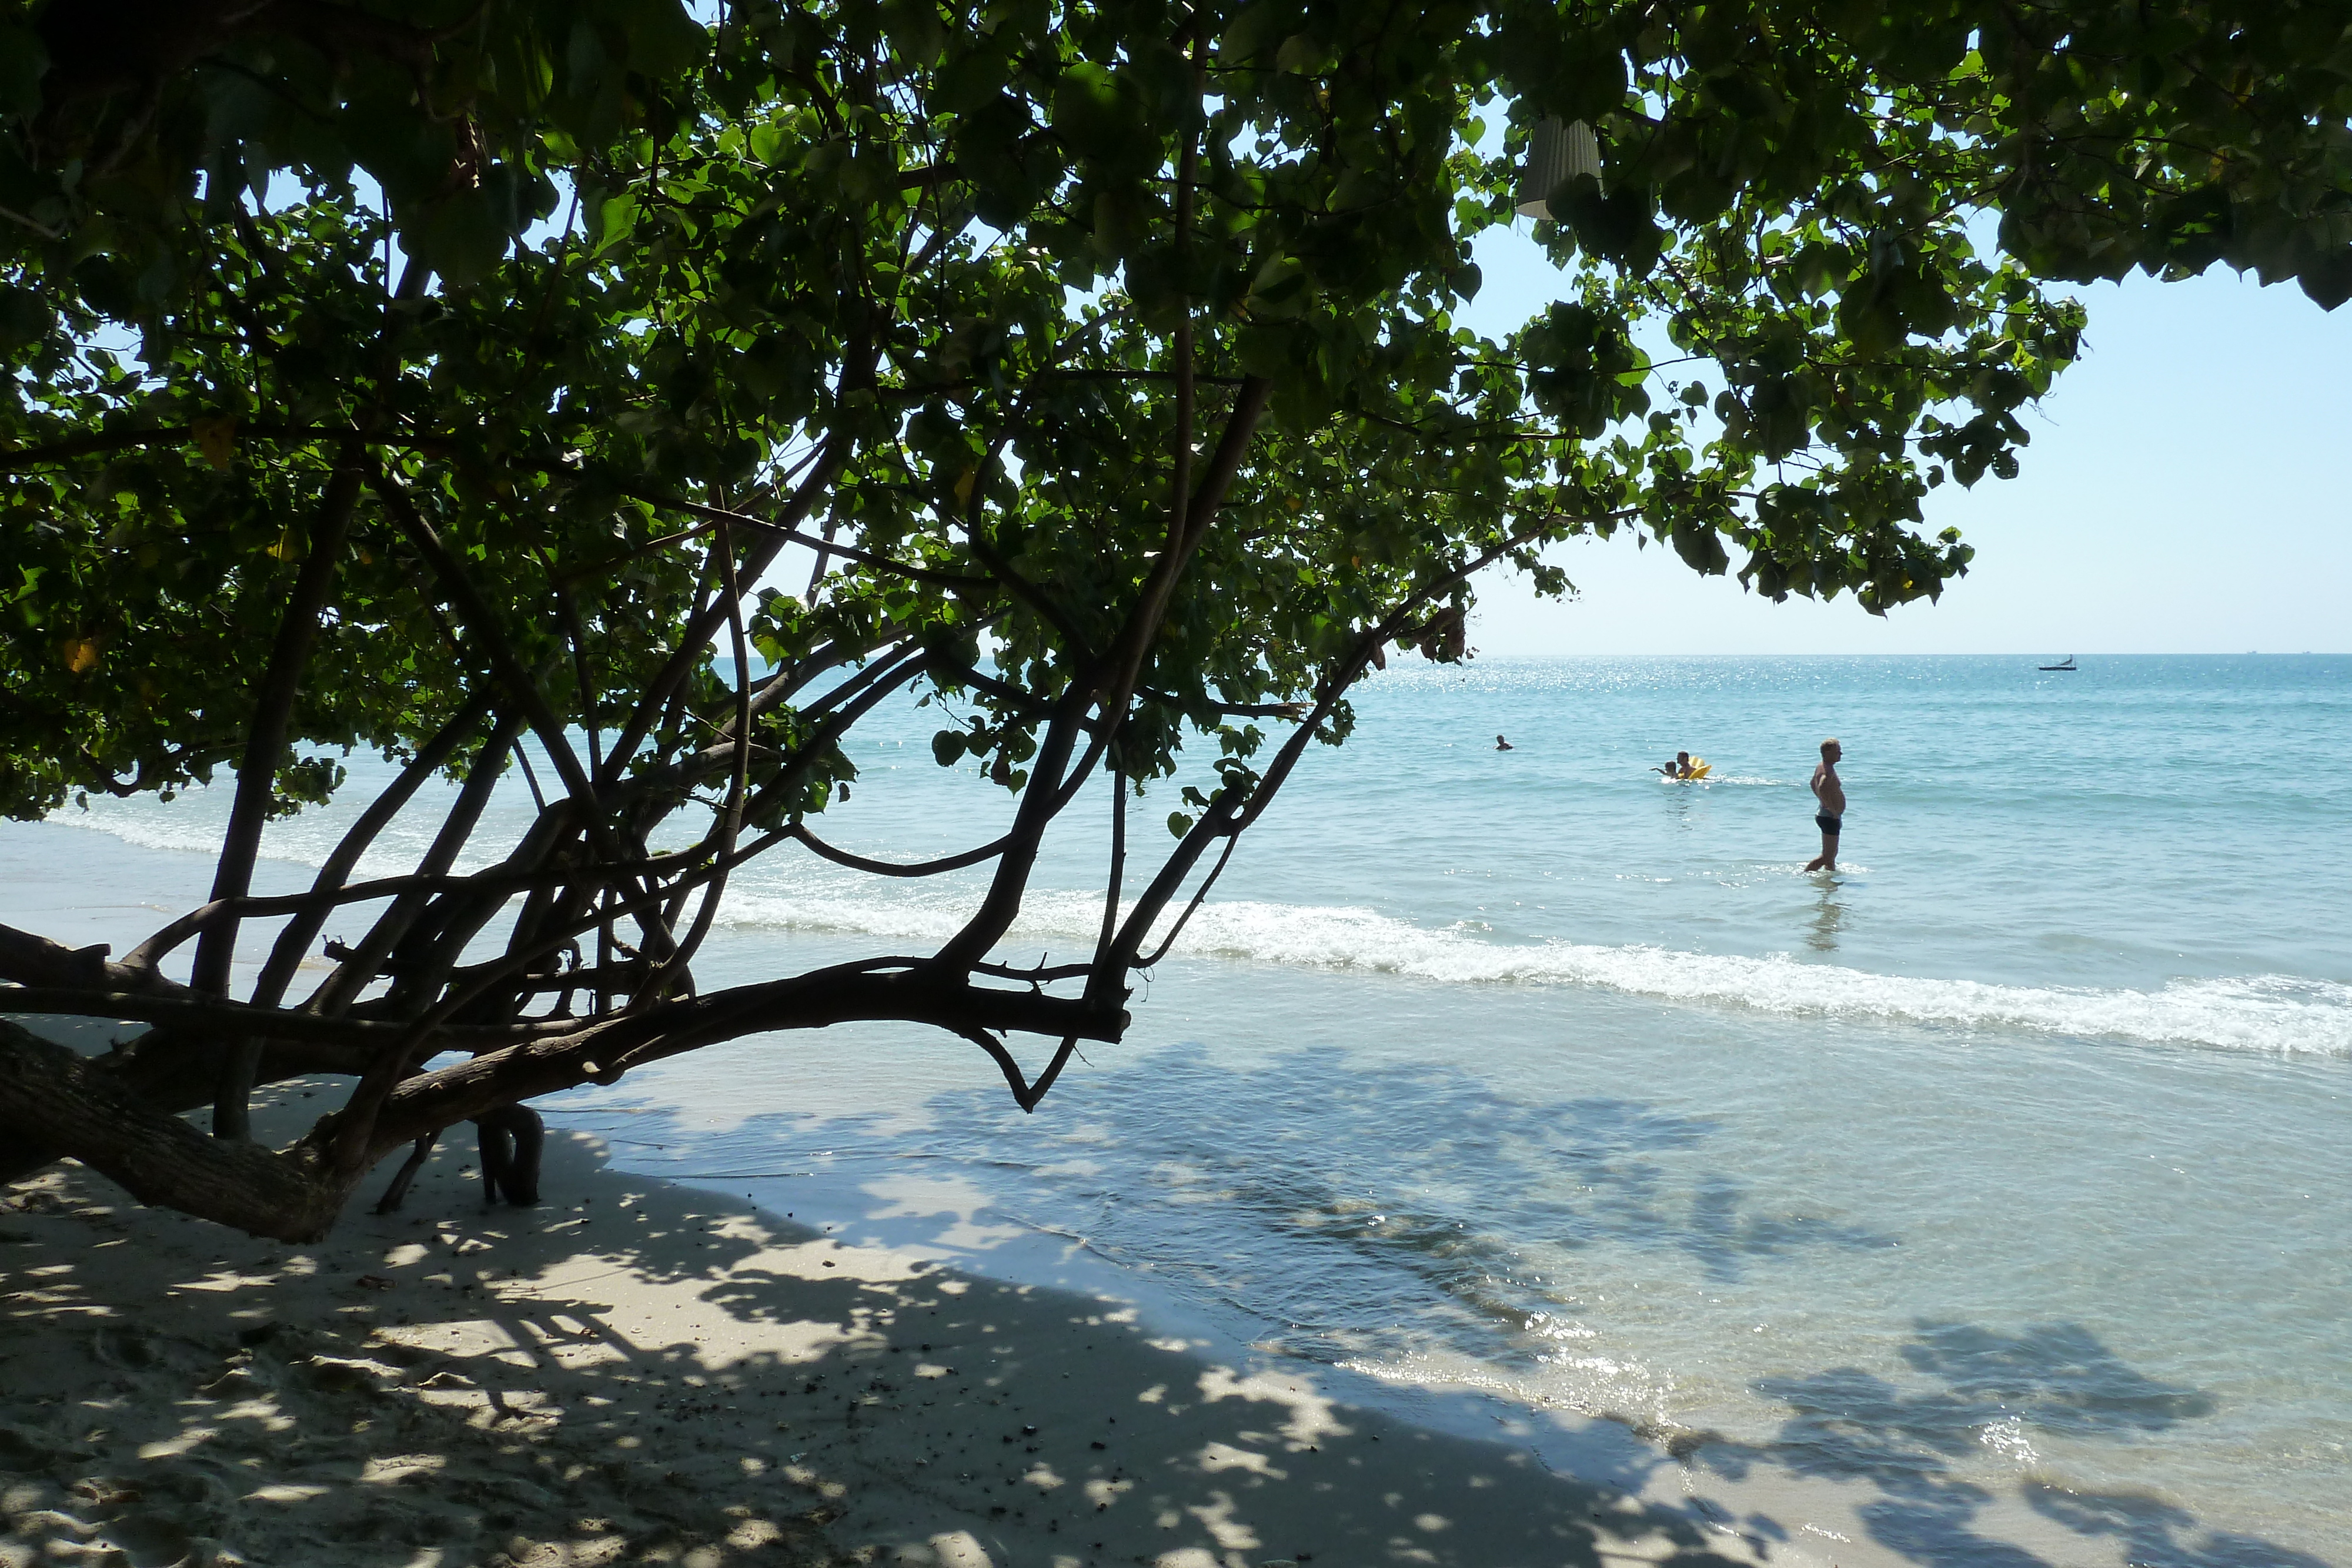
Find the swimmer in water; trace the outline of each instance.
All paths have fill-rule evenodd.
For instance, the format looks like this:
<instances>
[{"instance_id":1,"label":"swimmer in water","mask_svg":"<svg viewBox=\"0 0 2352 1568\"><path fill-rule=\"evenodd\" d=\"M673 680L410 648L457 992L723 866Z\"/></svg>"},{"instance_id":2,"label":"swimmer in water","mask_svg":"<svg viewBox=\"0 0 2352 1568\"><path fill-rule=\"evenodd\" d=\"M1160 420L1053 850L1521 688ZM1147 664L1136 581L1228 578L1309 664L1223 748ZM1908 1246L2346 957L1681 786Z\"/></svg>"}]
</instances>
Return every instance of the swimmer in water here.
<instances>
[{"instance_id":1,"label":"swimmer in water","mask_svg":"<svg viewBox=\"0 0 2352 1568\"><path fill-rule=\"evenodd\" d=\"M1502 734L1496 734L1495 749L1498 751L1509 751L1515 749L1507 741Z\"/></svg>"}]
</instances>

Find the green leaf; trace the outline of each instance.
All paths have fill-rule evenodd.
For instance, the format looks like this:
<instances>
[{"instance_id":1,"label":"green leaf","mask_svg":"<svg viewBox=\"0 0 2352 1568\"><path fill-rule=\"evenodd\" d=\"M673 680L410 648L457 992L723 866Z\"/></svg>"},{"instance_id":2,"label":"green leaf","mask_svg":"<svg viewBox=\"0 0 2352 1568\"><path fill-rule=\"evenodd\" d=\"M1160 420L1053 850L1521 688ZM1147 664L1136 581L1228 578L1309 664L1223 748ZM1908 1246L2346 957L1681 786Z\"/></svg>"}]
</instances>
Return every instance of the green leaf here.
<instances>
[{"instance_id":1,"label":"green leaf","mask_svg":"<svg viewBox=\"0 0 2352 1568\"><path fill-rule=\"evenodd\" d=\"M37 31L14 21L0 21L0 114L30 116L40 109L42 95L41 82L49 67L48 55Z\"/></svg>"},{"instance_id":2,"label":"green leaf","mask_svg":"<svg viewBox=\"0 0 2352 1568\"><path fill-rule=\"evenodd\" d=\"M638 199L631 193L622 193L606 198L593 206L590 234L598 256L626 243L634 234L639 211Z\"/></svg>"},{"instance_id":3,"label":"green leaf","mask_svg":"<svg viewBox=\"0 0 2352 1568\"><path fill-rule=\"evenodd\" d=\"M1156 148L1147 143L1139 95L1114 72L1087 60L1066 67L1055 86L1050 120L1056 134L1077 154L1111 162L1131 162L1149 158Z\"/></svg>"}]
</instances>

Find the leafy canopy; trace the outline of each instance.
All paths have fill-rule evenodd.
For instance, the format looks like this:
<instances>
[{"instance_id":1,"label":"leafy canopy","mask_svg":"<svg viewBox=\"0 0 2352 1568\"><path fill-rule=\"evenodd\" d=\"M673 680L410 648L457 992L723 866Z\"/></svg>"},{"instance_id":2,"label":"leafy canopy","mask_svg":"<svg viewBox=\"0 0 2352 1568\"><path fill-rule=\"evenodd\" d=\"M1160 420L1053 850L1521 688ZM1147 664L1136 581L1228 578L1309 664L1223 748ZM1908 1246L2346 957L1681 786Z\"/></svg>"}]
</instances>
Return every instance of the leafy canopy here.
<instances>
[{"instance_id":1,"label":"leafy canopy","mask_svg":"<svg viewBox=\"0 0 2352 1568\"><path fill-rule=\"evenodd\" d=\"M1770 594L1853 591L1873 611L1940 591L1969 552L1916 531L1926 487L2015 472L2019 408L2074 354L2082 319L2046 283L2231 263L2338 303L2352 285L2344 144L2349 54L2341 6L1451 5L1404 16L1339 5L736 5L715 37L665 0L408 7L397 18L325 6L201 7L142 39L90 7L26 8L0 27L11 131L0 162L9 445L29 455L79 444L89 462L16 463L9 515L7 808L37 813L78 788L174 788L237 749L240 691L303 550L299 516L356 424L405 476L525 640L566 582L615 686L643 678L693 593L689 550L640 548L677 529L664 499L773 497L796 454L831 444L839 456L813 517L875 552L985 577L965 525L1021 580L1057 587L1048 606L849 568L822 602L779 606L758 633L770 655L916 620L964 644L988 621L1009 671L1053 685L1110 632L1139 580L1169 483L1171 331L1191 321L1204 412L1248 376L1268 382L1271 424L1183 592L1146 685L1193 704L1300 699L1354 628L1427 577L1500 544L1557 590L1534 551L1549 538L1632 525ZM392 528L356 525L297 731L324 745L411 743L449 713L464 680ZM1479 287L1468 243L1510 215L1512 162L1538 113L1593 123L1608 173L1566 192L1540 233L1563 275L1507 341L1469 340L1452 315ZM391 235L436 284L385 327ZM1659 322L1688 362L1652 367L1633 338ZM288 761L286 800L316 799L332 770ZM1499 156L1465 150L1507 118Z\"/></svg>"},{"instance_id":2,"label":"leafy canopy","mask_svg":"<svg viewBox=\"0 0 2352 1568\"><path fill-rule=\"evenodd\" d=\"M1942 591L1971 550L1921 521L1929 489L2016 473L2023 408L2077 355L2084 319L2063 283L2228 263L2337 306L2352 288L2352 25L2342 4L1486 3L736 1L706 25L669 0L85 7L0 9L0 810L37 817L82 791L172 790L237 764L238 808L208 914L73 1004L119 1010L131 986L196 1036L249 1037L255 1014L217 1011L262 818L325 797L355 745L487 780L526 729L557 764L543 813L482 883L429 863L306 1008L407 1031L336 1059L362 1087L297 1165L331 1197L397 1140L501 1103L749 1030L897 1016L952 1028L993 1051L1028 1104L1078 1037L1117 1038L1128 977L1314 742L1345 738L1349 686L1397 649L1458 660L1475 573L1507 561L1563 592L1547 545L1626 531L1774 597L1852 595L1873 613ZM989 867L985 901L938 954L699 997L688 967L732 868L787 845L892 876ZM813 821L855 782L840 740L885 694L911 684L959 700L937 759L975 763L1021 800L1013 831L930 867L881 867L824 844ZM1045 827L1103 772L1120 803L1103 938L1085 963L988 985ZM1556 285L1495 339L1465 329L1479 235L1515 221L1517 165L1543 117L1589 123L1603 168L1542 193ZM1130 883L1124 801L1186 765L1165 840ZM278 991L343 886L345 861L278 938ZM1024 1080L999 1036L1064 1036L1054 1069ZM215 1115L234 1126L256 1062L226 1047ZM155 965L202 927L193 992L176 996ZM0 947L0 977L56 977L54 954ZM680 814L700 825L689 850L655 856L647 835ZM464 1026L480 1061L411 1077ZM713 649L757 655L758 679L724 680ZM460 968L478 937L504 956Z\"/></svg>"}]
</instances>

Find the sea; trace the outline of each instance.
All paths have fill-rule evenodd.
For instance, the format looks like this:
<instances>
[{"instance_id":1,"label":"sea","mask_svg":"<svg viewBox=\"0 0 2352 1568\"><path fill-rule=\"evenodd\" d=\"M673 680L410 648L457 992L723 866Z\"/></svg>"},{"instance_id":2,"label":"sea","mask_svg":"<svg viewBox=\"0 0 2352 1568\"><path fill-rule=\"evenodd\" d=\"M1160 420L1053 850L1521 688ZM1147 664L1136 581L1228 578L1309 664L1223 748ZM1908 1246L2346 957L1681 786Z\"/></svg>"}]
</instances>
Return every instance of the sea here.
<instances>
[{"instance_id":1,"label":"sea","mask_svg":"<svg viewBox=\"0 0 2352 1568\"><path fill-rule=\"evenodd\" d=\"M2020 1498L2084 1557L2163 1565L2352 1563L2352 656L2116 656L2046 673L2034 657L1482 658L1461 667L1403 662L1362 686L1349 744L1312 749L1166 959L1138 983L1127 1040L1088 1048L1033 1115L966 1041L910 1027L867 1026L742 1040L545 1103L552 1124L601 1135L624 1166L744 1195L796 1220L1033 1282L1120 1291L1265 1359L1320 1364L1368 1388L1551 1419L1614 1421L1722 1474L1761 1464L1857 1488L1879 1544L1918 1562L2052 1563L1978 1532ZM1 920L47 911L74 940L150 924L201 897L227 801L221 787L172 802L102 800L0 832ZM937 943L974 904L984 873L877 883L788 849L744 873L698 968L706 988ZM1011 800L968 765L941 768L929 741L959 713L905 697L854 738L856 781L821 825L856 852L912 861L986 841ZM1090 786L1056 832L1003 957L1063 961L1086 953L1099 925L1110 795ZM387 771L357 757L343 798L271 829L264 885L298 886ZM1849 806L1835 872L1803 870L1821 847L1806 779L1825 737L1841 739ZM1162 850L1181 779L1155 784L1129 818L1139 858ZM530 801L511 778L484 836L501 848ZM398 829L370 866L402 870L430 825ZM1668 782L1655 768L1681 749L1709 761L1704 782Z\"/></svg>"}]
</instances>

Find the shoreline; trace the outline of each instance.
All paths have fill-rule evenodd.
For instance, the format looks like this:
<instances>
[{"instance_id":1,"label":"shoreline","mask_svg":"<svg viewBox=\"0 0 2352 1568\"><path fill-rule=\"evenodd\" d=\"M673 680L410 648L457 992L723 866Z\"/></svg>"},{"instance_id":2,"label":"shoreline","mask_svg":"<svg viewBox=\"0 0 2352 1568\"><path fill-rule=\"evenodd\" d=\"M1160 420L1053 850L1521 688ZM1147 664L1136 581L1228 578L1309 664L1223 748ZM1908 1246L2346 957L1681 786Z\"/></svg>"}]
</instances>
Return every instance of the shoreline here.
<instances>
[{"instance_id":1,"label":"shoreline","mask_svg":"<svg viewBox=\"0 0 2352 1568\"><path fill-rule=\"evenodd\" d=\"M535 1568L611 1563L1257 1568L1268 1563L1766 1563L1832 1568L1918 1561L1872 1542L1864 1508L1883 1494L1853 1479L1796 1476L1765 1456L1689 1434L1660 1445L1615 1422L1544 1413L1473 1390L1396 1387L1342 1369L1262 1354L1129 1301L946 1269L904 1247L855 1244L709 1188L620 1170L598 1138L551 1129L541 1207L483 1209L465 1128L438 1146L397 1216L353 1207L326 1243L295 1249L137 1204L79 1166L58 1166L0 1196L0 1488L5 1568L111 1547L139 1567L334 1561L359 1568ZM1978 1542L2094 1558L2020 1504ZM316 1110L299 1081L277 1086L256 1110L261 1136L290 1138Z\"/></svg>"},{"instance_id":2,"label":"shoreline","mask_svg":"<svg viewBox=\"0 0 2352 1568\"><path fill-rule=\"evenodd\" d=\"M2141 1560L2320 1563L2245 1530L2207 1525L2168 1490L2088 1485L2035 1462L1963 1473L1922 1445L1977 1438L1936 1408L1880 1407L1868 1377L1797 1409L1778 1442L1728 1420L1754 1447L1696 1431L1563 1414L1443 1365L1402 1368L1403 1382L1252 1345L1267 1329L1239 1304L1225 1313L1090 1248L1084 1230L1033 1225L1004 1207L907 1198L841 1169L807 1182L753 1180L765 1209L727 1190L737 1177L613 1165L643 1157L618 1126L551 1139L546 1208L481 1212L465 1127L429 1166L405 1215L382 1222L362 1212L393 1168L383 1166L327 1247L293 1250L135 1206L87 1174L0 1193L1 1568L113 1541L128 1564L355 1561L341 1542L381 1537L386 1565L668 1562L1242 1564L1411 1561L1465 1564L1710 1560L1846 1564L1999 1560L2073 1567ZM116 939L202 895L173 884L210 862L105 836L17 891L41 930ZM982 1385L889 1375L916 1358L964 1374L984 1354ZM897 1335L973 1306L961 1341ZM1834 1345L1808 1362L1832 1382L1870 1363ZM284 1143L318 1106L289 1102L263 1135ZM351 1440L359 1420L398 1427L377 1449ZM445 1338L423 1343L393 1333L430 1321ZM1266 1147L1244 1126L1232 1146L1245 1157ZM944 1362L921 1345L982 1346ZM248 1346L237 1335L273 1322L287 1325ZM1018 1400L1024 1420L983 1431ZM90 875L119 858L135 876ZM960 1226L996 1234L956 1247ZM1106 1532L1065 1535L1098 1514Z\"/></svg>"},{"instance_id":3,"label":"shoreline","mask_svg":"<svg viewBox=\"0 0 2352 1568\"><path fill-rule=\"evenodd\" d=\"M131 1563L265 1563L309 1559L373 1564L687 1563L1216 1565L1303 1563L1867 1562L1805 1552L1720 1484L1716 1523L1671 1496L1685 1470L1661 1450L1642 1490L1551 1472L1524 1443L1475 1441L1332 1396L1329 1368L1255 1366L1166 1333L1132 1304L991 1280L878 1247L852 1247L714 1193L618 1171L586 1135L551 1135L543 1207L483 1210L463 1131L436 1150L401 1215L348 1214L329 1242L293 1249L135 1204L79 1166L56 1166L0 1198L0 1382L10 1390L0 1422L1 1560L11 1567L111 1546ZM288 1134L310 1113L297 1083L270 1095L263 1134Z\"/></svg>"}]
</instances>

